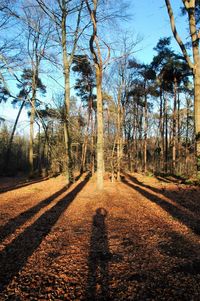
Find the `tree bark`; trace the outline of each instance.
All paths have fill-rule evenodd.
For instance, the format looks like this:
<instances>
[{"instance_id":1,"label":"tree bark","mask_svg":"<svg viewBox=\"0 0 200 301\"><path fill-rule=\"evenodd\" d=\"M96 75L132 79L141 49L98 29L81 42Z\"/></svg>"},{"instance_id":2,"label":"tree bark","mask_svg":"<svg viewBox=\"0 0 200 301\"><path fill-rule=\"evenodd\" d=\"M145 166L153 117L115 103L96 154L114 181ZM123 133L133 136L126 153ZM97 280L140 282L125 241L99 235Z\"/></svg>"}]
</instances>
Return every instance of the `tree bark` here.
<instances>
[{"instance_id":1,"label":"tree bark","mask_svg":"<svg viewBox=\"0 0 200 301\"><path fill-rule=\"evenodd\" d=\"M88 118L87 123L86 134L84 140L82 152L81 163L81 168L80 173L83 173L86 169L86 161L87 147L88 143L89 129L91 117L91 110L92 109L88 108Z\"/></svg>"},{"instance_id":2,"label":"tree bark","mask_svg":"<svg viewBox=\"0 0 200 301\"><path fill-rule=\"evenodd\" d=\"M172 170L175 175L176 167L176 154L177 136L177 81L175 77L174 80L174 100L173 117L173 125L172 142Z\"/></svg>"},{"instance_id":3,"label":"tree bark","mask_svg":"<svg viewBox=\"0 0 200 301\"><path fill-rule=\"evenodd\" d=\"M34 67L33 67L32 87L32 93L31 101L31 106L30 125L30 131L29 150L29 176L31 177L33 176L34 168L33 156L34 136L34 128L35 110L35 105L37 86L38 70L37 68L38 66ZM33 65L34 66L34 62Z\"/></svg>"},{"instance_id":4,"label":"tree bark","mask_svg":"<svg viewBox=\"0 0 200 301\"><path fill-rule=\"evenodd\" d=\"M164 112L163 107L163 92L161 87L160 89L160 119L159 123L160 122L159 126L160 132L160 141L161 145L160 150L161 148L160 154L160 158L161 166L159 166L159 172L164 170L164 125L163 110Z\"/></svg>"},{"instance_id":5,"label":"tree bark","mask_svg":"<svg viewBox=\"0 0 200 301\"><path fill-rule=\"evenodd\" d=\"M62 32L62 45L63 63L64 83L64 104L65 108L64 117L64 138L65 144L66 164L66 180L67 186L70 182L70 147L69 126L69 119L70 99L70 68L67 57L66 32L66 15L67 17L66 10L66 5L64 0L62 2L62 22L61 26Z\"/></svg>"},{"instance_id":6,"label":"tree bark","mask_svg":"<svg viewBox=\"0 0 200 301\"><path fill-rule=\"evenodd\" d=\"M186 120L186 135L185 150L185 162L186 168L185 166L187 176L189 173L188 163L189 159L189 147L188 149L189 145L189 100L187 97L186 102L187 107Z\"/></svg>"},{"instance_id":7,"label":"tree bark","mask_svg":"<svg viewBox=\"0 0 200 301\"><path fill-rule=\"evenodd\" d=\"M194 79L194 106L195 122L195 126L196 144L196 148L197 166L197 171L200 172L200 62L198 62L197 68L195 72Z\"/></svg>"},{"instance_id":8,"label":"tree bark","mask_svg":"<svg viewBox=\"0 0 200 301\"><path fill-rule=\"evenodd\" d=\"M103 113L102 90L102 85L103 65L101 51L97 34L97 23L96 14L98 5L98 1L96 0L92 0L93 5L93 9L91 9L91 4L89 4L88 0L85 0L87 8L89 12L92 24L93 30L93 32L90 39L90 50L92 54L95 67L96 75L96 79L97 101L97 189L102 190L103 188L104 165L104 149L103 128Z\"/></svg>"},{"instance_id":9,"label":"tree bark","mask_svg":"<svg viewBox=\"0 0 200 301\"><path fill-rule=\"evenodd\" d=\"M197 172L200 172L200 64L199 43L199 39L197 31L195 15L195 5L196 5L194 0L186 1L185 0L183 1L188 13L189 24L190 30L190 34L192 42L193 57L194 63L193 73L194 81L194 113L195 125L196 147L197 170Z\"/></svg>"},{"instance_id":10,"label":"tree bark","mask_svg":"<svg viewBox=\"0 0 200 301\"><path fill-rule=\"evenodd\" d=\"M144 171L146 174L147 170L147 96L145 92L145 96L144 111L144 143L143 154L144 160L143 158L144 162Z\"/></svg>"},{"instance_id":11,"label":"tree bark","mask_svg":"<svg viewBox=\"0 0 200 301\"><path fill-rule=\"evenodd\" d=\"M168 111L167 99L164 95L164 115L165 121L164 123L165 127L164 132L165 130L165 171L167 174L168 170L168 114L167 110Z\"/></svg>"},{"instance_id":12,"label":"tree bark","mask_svg":"<svg viewBox=\"0 0 200 301\"><path fill-rule=\"evenodd\" d=\"M100 190L104 189L103 188L104 165L104 150L103 131L103 113L102 94L102 70L97 65L96 67L96 82L97 88L96 86L97 92L97 188Z\"/></svg>"},{"instance_id":13,"label":"tree bark","mask_svg":"<svg viewBox=\"0 0 200 301\"><path fill-rule=\"evenodd\" d=\"M94 146L95 137L94 122L93 115L91 112L91 171L92 175L94 174L95 170L95 144Z\"/></svg>"},{"instance_id":14,"label":"tree bark","mask_svg":"<svg viewBox=\"0 0 200 301\"><path fill-rule=\"evenodd\" d=\"M181 130L180 125L180 94L178 90L177 92L177 157L180 158L181 154L181 137L180 128ZM179 173L180 171L180 163L178 167Z\"/></svg>"},{"instance_id":15,"label":"tree bark","mask_svg":"<svg viewBox=\"0 0 200 301\"><path fill-rule=\"evenodd\" d=\"M117 181L120 181L121 179L120 173L121 165L121 85L118 90L117 105Z\"/></svg>"}]
</instances>

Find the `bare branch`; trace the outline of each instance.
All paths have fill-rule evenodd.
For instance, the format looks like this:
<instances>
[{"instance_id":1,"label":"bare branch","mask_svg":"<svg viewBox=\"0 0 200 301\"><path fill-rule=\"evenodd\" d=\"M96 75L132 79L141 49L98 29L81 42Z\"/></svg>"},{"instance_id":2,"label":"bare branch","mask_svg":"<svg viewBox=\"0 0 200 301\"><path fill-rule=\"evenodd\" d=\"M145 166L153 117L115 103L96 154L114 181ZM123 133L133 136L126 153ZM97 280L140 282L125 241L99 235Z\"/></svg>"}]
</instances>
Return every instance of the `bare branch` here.
<instances>
[{"instance_id":1,"label":"bare branch","mask_svg":"<svg viewBox=\"0 0 200 301\"><path fill-rule=\"evenodd\" d=\"M187 52L186 48L179 35L176 28L174 16L172 8L170 1L171 0L165 0L166 5L168 12L168 13L170 20L171 27L173 35L181 49L182 52L189 66L192 70L194 69L194 65L191 60Z\"/></svg>"}]
</instances>

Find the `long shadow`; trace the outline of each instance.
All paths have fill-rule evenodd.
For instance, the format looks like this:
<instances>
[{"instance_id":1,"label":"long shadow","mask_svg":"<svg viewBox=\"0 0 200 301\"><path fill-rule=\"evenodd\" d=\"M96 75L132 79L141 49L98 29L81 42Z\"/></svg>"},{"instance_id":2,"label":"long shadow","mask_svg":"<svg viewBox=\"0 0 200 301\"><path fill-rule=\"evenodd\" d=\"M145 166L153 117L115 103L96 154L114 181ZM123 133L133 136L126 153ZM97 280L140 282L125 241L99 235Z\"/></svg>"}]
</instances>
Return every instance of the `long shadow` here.
<instances>
[{"instance_id":1,"label":"long shadow","mask_svg":"<svg viewBox=\"0 0 200 301\"><path fill-rule=\"evenodd\" d=\"M11 185L7 187L3 188L0 188L0 194L3 193L21 188L37 183L49 180L45 178L40 178L42 179L30 180L28 182L24 182L20 183L21 182L14 184L16 185Z\"/></svg>"},{"instance_id":2,"label":"long shadow","mask_svg":"<svg viewBox=\"0 0 200 301\"><path fill-rule=\"evenodd\" d=\"M185 177L180 176L173 174L167 173L169 174L161 173L156 173L154 174L156 178L160 181L162 181L168 183L185 183L185 179L186 181Z\"/></svg>"},{"instance_id":3,"label":"long shadow","mask_svg":"<svg viewBox=\"0 0 200 301\"><path fill-rule=\"evenodd\" d=\"M194 198L192 196L190 197L185 201L182 197L182 191L177 190L173 190L157 189L159 188L152 187L141 182L136 178L128 174L125 174L126 177L134 183L142 187L149 189L154 192L157 193L164 195L166 197L167 197L183 207L184 207L190 211L195 213L195 215L198 211L200 214L200 207L198 202L195 202ZM191 192L192 194L192 191Z\"/></svg>"},{"instance_id":4,"label":"long shadow","mask_svg":"<svg viewBox=\"0 0 200 301\"><path fill-rule=\"evenodd\" d=\"M52 201L67 190L67 188L65 185L64 187L49 197L43 200L34 206L23 212L17 216L9 220L5 225L1 226L0 227L0 243L8 236L14 232L15 230L21 226L31 218L43 208L50 204ZM75 180L77 181L80 177L80 176L81 175L77 176Z\"/></svg>"},{"instance_id":5,"label":"long shadow","mask_svg":"<svg viewBox=\"0 0 200 301\"><path fill-rule=\"evenodd\" d=\"M162 182L169 183L173 183L175 182L173 181L172 181L163 177L159 176L156 176L157 179ZM176 184L178 182L176 181L175 181Z\"/></svg>"},{"instance_id":6,"label":"long shadow","mask_svg":"<svg viewBox=\"0 0 200 301\"><path fill-rule=\"evenodd\" d=\"M90 176L88 176L63 198L59 201L53 207L47 211L41 216L31 225L24 230L20 235L7 246L6 246L0 254L0 292L2 292L5 288L24 266L29 258L39 246L44 238L46 237L63 212L65 211L76 196L83 188L88 181Z\"/></svg>"},{"instance_id":7,"label":"long shadow","mask_svg":"<svg viewBox=\"0 0 200 301\"><path fill-rule=\"evenodd\" d=\"M0 243L9 235L13 233L15 230L21 226L37 213L43 208L50 204L53 200L66 191L67 189L68 188L64 187L49 197L43 200L39 203L27 210L18 215L18 216L11 219L4 225L0 227Z\"/></svg>"},{"instance_id":8,"label":"long shadow","mask_svg":"<svg viewBox=\"0 0 200 301\"><path fill-rule=\"evenodd\" d=\"M137 191L142 195L148 199L150 201L158 205L163 209L166 211L173 217L180 221L188 227L196 234L200 235L200 220L199 218L195 218L193 214L189 212L187 213L172 204L145 190L143 187L148 188L153 190L151 191L159 192L160 194L160 190L151 187L143 184L136 179L135 180L135 185L133 182L131 183L126 180L124 177L123 182L123 183ZM133 177L132 176L132 181L134 181Z\"/></svg>"},{"instance_id":9,"label":"long shadow","mask_svg":"<svg viewBox=\"0 0 200 301\"><path fill-rule=\"evenodd\" d=\"M86 300L109 300L109 276L108 263L111 259L111 254L109 251L107 232L107 229L105 221L107 215L107 211L103 208L98 208L95 215L93 217L92 231L91 235L90 244L90 249L88 261L88 279L86 291Z\"/></svg>"}]
</instances>

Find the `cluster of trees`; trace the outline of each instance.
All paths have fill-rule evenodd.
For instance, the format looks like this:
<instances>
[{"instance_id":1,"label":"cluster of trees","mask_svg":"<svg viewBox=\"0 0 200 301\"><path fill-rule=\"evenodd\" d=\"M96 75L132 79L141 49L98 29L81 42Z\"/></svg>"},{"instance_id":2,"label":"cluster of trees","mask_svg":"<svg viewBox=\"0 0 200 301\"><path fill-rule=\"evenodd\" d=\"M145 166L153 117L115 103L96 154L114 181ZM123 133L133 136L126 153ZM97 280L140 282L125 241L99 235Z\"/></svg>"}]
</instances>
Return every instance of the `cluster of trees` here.
<instances>
[{"instance_id":1,"label":"cluster of trees","mask_svg":"<svg viewBox=\"0 0 200 301\"><path fill-rule=\"evenodd\" d=\"M150 65L139 62L133 57L134 50L139 41L131 38L130 34L125 33L118 37L116 52L114 43L105 33L111 30L110 21L119 29L119 21L126 18L127 3L117 0L114 6L112 1L94 0L55 0L51 1L37 0L22 1L16 0L2 0L0 6L0 30L1 34L0 45L0 102L10 103L20 108L12 129L8 128L4 119L0 115L0 147L1 157L0 164L1 174L29 171L30 176L37 174L56 174L65 171L67 184L73 181L77 171L82 172L89 169L93 173L97 170L97 187L102 189L104 170L110 171L112 179L120 179L121 170L140 170L160 173L189 174L200 170L200 68L198 23L200 7L199 1L183 0L182 14L187 14L191 41L191 48L183 43L177 31L170 1L165 1L169 15L173 34L182 50L179 54L170 47L170 38L162 37L154 47L155 54ZM28 137L21 137L17 132L18 121L21 113L26 107L28 112L30 129Z\"/></svg>"}]
</instances>

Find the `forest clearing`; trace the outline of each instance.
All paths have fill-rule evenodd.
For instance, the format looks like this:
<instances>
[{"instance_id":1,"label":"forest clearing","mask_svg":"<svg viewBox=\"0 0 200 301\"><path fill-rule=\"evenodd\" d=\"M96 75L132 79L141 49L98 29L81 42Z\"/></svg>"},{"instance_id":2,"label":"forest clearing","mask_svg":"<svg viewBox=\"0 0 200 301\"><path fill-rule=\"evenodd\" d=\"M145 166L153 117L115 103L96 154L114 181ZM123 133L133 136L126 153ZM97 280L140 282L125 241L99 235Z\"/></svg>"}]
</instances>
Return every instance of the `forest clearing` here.
<instances>
[{"instance_id":1,"label":"forest clearing","mask_svg":"<svg viewBox=\"0 0 200 301\"><path fill-rule=\"evenodd\" d=\"M0 301L74 301L122 301L200 301L200 47L200 0L43 0L0 0Z\"/></svg>"},{"instance_id":2,"label":"forest clearing","mask_svg":"<svg viewBox=\"0 0 200 301\"><path fill-rule=\"evenodd\" d=\"M199 237L200 229L199 215L200 207L200 188L196 186L186 185L175 179L149 177L137 173L124 175L122 182L112 183L107 175L103 192L97 192L95 188L96 176L90 177L86 174L81 176L68 190L65 184L65 178L61 176L33 183L23 182L14 187L3 185L1 194L0 209L1 214L0 243L0 300L174 300L199 300L200 290L200 241Z\"/></svg>"}]
</instances>

